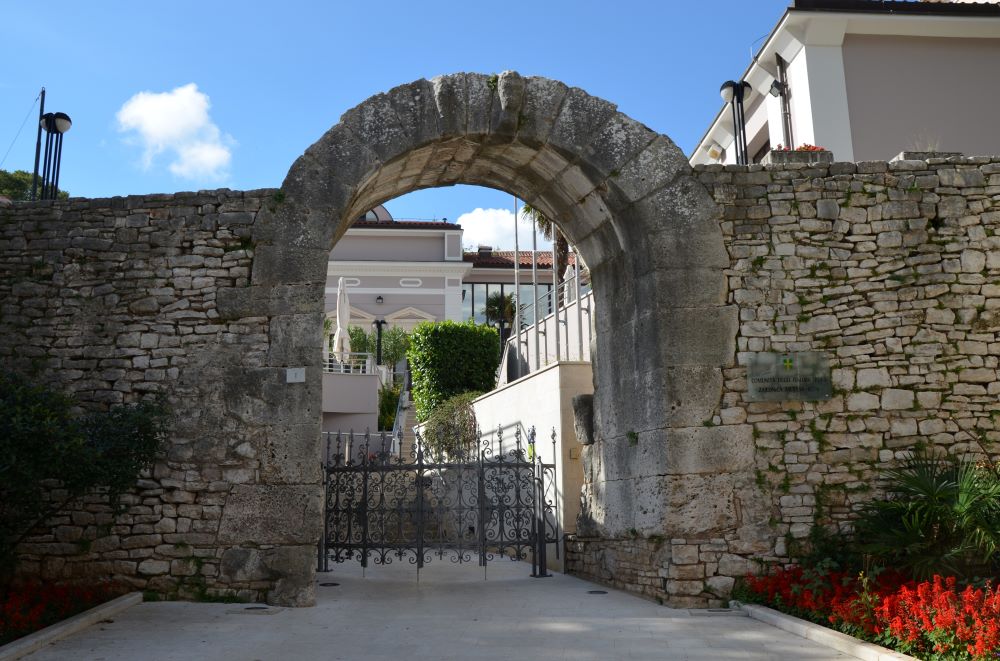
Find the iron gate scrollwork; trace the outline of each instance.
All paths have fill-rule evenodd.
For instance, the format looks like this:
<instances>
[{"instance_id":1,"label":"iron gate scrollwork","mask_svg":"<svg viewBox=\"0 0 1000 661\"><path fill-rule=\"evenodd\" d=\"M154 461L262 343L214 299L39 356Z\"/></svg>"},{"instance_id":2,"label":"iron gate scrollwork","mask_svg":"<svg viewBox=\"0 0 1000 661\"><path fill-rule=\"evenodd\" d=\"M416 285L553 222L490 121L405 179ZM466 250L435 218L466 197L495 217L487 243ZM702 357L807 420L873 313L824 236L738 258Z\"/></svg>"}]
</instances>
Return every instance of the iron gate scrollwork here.
<instances>
[{"instance_id":1,"label":"iron gate scrollwork","mask_svg":"<svg viewBox=\"0 0 1000 661\"><path fill-rule=\"evenodd\" d=\"M555 430L552 434L553 463L544 463L536 451L534 427L528 430L525 444L519 427L505 448L502 428L498 428L495 439L485 438L477 446L445 453L427 448L418 434L412 448L403 448L403 435L326 433L324 470L325 490L325 526L319 549L319 571L329 571L329 563L356 560L363 566L407 562L421 568L435 557L457 563L477 561L481 567L496 557L532 560L532 576L546 577L547 545L555 543L557 558L559 553L555 487Z\"/></svg>"}]
</instances>

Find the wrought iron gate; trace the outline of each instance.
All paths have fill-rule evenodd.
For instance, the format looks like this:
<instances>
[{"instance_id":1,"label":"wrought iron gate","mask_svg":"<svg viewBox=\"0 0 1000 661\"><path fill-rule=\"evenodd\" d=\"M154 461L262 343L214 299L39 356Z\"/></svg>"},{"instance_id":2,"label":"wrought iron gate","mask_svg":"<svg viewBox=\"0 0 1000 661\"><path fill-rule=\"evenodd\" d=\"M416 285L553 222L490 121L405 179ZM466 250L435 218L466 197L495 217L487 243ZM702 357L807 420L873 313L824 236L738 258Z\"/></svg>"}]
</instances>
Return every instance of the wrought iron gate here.
<instances>
[{"instance_id":1,"label":"wrought iron gate","mask_svg":"<svg viewBox=\"0 0 1000 661\"><path fill-rule=\"evenodd\" d=\"M329 563L356 560L363 566L407 561L419 569L436 557L460 564L476 559L480 566L499 556L532 560L532 576L546 576L547 544L555 543L559 554L555 486L555 430L552 435L553 463L543 463L536 450L534 430L529 429L525 445L519 428L506 446L501 428L494 439L483 440L479 446L443 453L426 448L418 434L413 448L403 448L402 435L327 433L325 457L325 528L319 551L319 571L329 571Z\"/></svg>"}]
</instances>

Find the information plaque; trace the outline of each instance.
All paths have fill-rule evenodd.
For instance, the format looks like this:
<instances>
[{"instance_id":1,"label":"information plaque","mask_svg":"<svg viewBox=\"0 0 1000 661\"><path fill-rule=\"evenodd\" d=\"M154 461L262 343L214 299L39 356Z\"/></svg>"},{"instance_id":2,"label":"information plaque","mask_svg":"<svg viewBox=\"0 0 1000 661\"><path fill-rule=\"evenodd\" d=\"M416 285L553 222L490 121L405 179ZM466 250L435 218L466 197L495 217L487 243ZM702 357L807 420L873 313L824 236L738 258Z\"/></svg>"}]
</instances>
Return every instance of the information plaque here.
<instances>
[{"instance_id":1,"label":"information plaque","mask_svg":"<svg viewBox=\"0 0 1000 661\"><path fill-rule=\"evenodd\" d=\"M799 352L787 353L757 352L750 355L748 366L748 389L747 400L752 401L817 401L829 399L832 395L831 371L826 355L821 352Z\"/></svg>"}]
</instances>

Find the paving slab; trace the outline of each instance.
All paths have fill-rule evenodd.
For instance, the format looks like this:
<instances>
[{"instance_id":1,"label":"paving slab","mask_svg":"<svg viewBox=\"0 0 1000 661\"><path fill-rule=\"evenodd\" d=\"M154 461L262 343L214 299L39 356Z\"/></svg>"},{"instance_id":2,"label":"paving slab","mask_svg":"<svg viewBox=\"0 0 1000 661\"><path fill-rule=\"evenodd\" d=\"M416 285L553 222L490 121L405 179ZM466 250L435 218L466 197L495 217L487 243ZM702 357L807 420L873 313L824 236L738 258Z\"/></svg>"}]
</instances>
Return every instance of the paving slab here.
<instances>
[{"instance_id":1,"label":"paving slab","mask_svg":"<svg viewBox=\"0 0 1000 661\"><path fill-rule=\"evenodd\" d=\"M558 573L549 578L531 578L528 564L499 559L484 571L474 563L457 566L446 559L429 564L419 573L408 563L372 567L363 572L357 564L337 565L333 571L318 575L318 583L340 583L318 589L318 606L304 609L260 608L248 610L252 605L175 602L144 603L26 657L32 661L196 660L243 661L297 660L511 661L654 659L683 660L818 660L854 658L740 614L670 609L626 593ZM607 594L589 594L596 589Z\"/></svg>"}]
</instances>

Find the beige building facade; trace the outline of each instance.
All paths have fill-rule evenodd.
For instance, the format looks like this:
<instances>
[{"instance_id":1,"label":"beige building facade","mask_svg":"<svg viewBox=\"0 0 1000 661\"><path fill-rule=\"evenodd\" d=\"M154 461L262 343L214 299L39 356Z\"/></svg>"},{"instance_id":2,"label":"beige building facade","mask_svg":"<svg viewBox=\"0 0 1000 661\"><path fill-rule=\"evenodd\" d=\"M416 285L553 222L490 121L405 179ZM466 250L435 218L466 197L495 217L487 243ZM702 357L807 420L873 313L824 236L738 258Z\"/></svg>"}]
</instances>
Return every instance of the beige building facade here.
<instances>
[{"instance_id":1,"label":"beige building facade","mask_svg":"<svg viewBox=\"0 0 1000 661\"><path fill-rule=\"evenodd\" d=\"M1000 3L879 2L872 0L795 0L778 22L740 79L748 84L744 102L748 162L759 162L770 149L780 146L819 145L833 152L836 161L888 160L903 152L959 152L969 154L1000 154L1000 131L996 130L995 110L1000 102L1000 89L993 82L1000 65ZM730 105L725 103L690 156L690 164L736 163L736 125Z\"/></svg>"}]
</instances>

